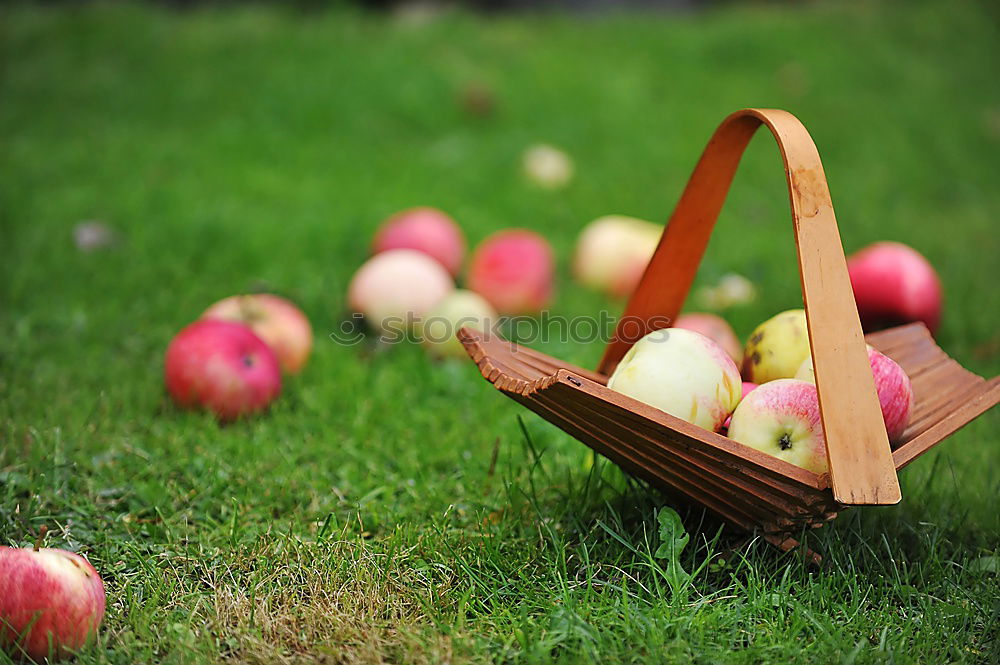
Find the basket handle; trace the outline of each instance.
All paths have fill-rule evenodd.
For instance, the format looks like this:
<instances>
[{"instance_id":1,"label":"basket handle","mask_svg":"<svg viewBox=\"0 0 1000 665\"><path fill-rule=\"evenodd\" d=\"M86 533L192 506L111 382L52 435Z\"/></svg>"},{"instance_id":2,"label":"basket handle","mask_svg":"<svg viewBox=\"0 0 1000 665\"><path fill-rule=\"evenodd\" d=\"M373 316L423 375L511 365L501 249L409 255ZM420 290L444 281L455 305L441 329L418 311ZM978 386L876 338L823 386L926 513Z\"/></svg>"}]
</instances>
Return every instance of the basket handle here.
<instances>
[{"instance_id":1,"label":"basket handle","mask_svg":"<svg viewBox=\"0 0 1000 665\"><path fill-rule=\"evenodd\" d=\"M844 504L896 504L902 497L877 397L826 178L817 149L804 126L789 112L771 109L745 109L728 116L717 129L696 166L639 285L633 293L598 369L608 375L635 341L637 323L649 333L655 319L675 319L682 308L744 150L758 127L766 124L778 143L786 170L803 295L834 498Z\"/></svg>"}]
</instances>

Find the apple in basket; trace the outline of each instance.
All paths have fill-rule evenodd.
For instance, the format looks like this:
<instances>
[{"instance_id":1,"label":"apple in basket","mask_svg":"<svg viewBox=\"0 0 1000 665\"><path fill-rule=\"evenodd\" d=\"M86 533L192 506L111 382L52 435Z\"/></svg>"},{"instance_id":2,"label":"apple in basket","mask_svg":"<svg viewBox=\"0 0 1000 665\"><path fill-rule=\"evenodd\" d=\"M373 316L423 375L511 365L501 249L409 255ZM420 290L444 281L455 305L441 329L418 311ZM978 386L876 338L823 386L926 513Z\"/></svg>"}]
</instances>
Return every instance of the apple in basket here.
<instances>
[{"instance_id":1,"label":"apple in basket","mask_svg":"<svg viewBox=\"0 0 1000 665\"><path fill-rule=\"evenodd\" d=\"M394 249L412 249L425 253L440 262L453 277L460 272L465 255L466 245L462 231L451 217L442 211L431 207L418 207L401 211L388 218L380 227L374 238L372 249L374 254Z\"/></svg>"},{"instance_id":2,"label":"apple in basket","mask_svg":"<svg viewBox=\"0 0 1000 665\"><path fill-rule=\"evenodd\" d=\"M899 242L877 242L848 257L848 268L858 312L864 329L868 331L914 321L922 321L933 334L940 322L942 303L942 287L937 274L927 259L915 250Z\"/></svg>"},{"instance_id":3,"label":"apple in basket","mask_svg":"<svg viewBox=\"0 0 1000 665\"><path fill-rule=\"evenodd\" d=\"M202 314L202 319L216 319L234 321L246 324L274 351L283 371L290 374L298 373L304 366L309 356L313 341L312 330L308 319L294 303L275 295L263 293L232 296L215 303Z\"/></svg>"},{"instance_id":4,"label":"apple in basket","mask_svg":"<svg viewBox=\"0 0 1000 665\"><path fill-rule=\"evenodd\" d=\"M34 548L15 548L0 546L0 647L16 660L23 655L40 663L47 657L62 658L81 648L95 635L104 615L106 599L102 580L90 563L78 554L60 549L40 548L45 528Z\"/></svg>"},{"instance_id":5,"label":"apple in basket","mask_svg":"<svg viewBox=\"0 0 1000 665\"><path fill-rule=\"evenodd\" d=\"M782 378L793 378L804 359L811 353L805 311L801 309L793 309L778 314L758 326L751 335L744 350L743 363L743 376L744 380L759 384Z\"/></svg>"},{"instance_id":6,"label":"apple in basket","mask_svg":"<svg viewBox=\"0 0 1000 665\"><path fill-rule=\"evenodd\" d=\"M876 390L888 437L891 443L898 442L909 423L914 401L911 383L905 371L893 360L870 346L867 348L870 365L872 369ZM815 376L811 357L807 357L794 377L815 384Z\"/></svg>"},{"instance_id":7,"label":"apple in basket","mask_svg":"<svg viewBox=\"0 0 1000 665\"><path fill-rule=\"evenodd\" d=\"M720 346L702 334L685 329L667 328L651 332L638 341L625 355L608 381L607 387L619 392L708 430L719 431L740 400L741 394L741 379L735 363Z\"/></svg>"},{"instance_id":8,"label":"apple in basket","mask_svg":"<svg viewBox=\"0 0 1000 665\"><path fill-rule=\"evenodd\" d=\"M808 382L795 379L778 379L761 385L754 389L740 402L732 416L728 431L729 438L756 449L816 473L822 473L828 470L824 432L821 424L817 391L814 385Z\"/></svg>"},{"instance_id":9,"label":"apple in basket","mask_svg":"<svg viewBox=\"0 0 1000 665\"><path fill-rule=\"evenodd\" d=\"M573 259L573 273L575 278L585 286L605 293L613 297L620 298L630 295L638 284L662 234L663 227L641 219L620 215L609 215L597 219L586 226L578 238Z\"/></svg>"}]
</instances>

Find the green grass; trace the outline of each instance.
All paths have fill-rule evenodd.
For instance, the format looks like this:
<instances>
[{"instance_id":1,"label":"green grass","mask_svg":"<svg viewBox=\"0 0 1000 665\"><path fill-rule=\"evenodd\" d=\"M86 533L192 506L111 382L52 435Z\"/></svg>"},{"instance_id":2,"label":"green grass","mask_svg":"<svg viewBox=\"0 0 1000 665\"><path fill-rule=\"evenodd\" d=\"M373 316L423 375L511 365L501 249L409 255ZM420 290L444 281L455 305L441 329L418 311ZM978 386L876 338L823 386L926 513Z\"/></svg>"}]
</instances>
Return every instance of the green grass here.
<instances>
[{"instance_id":1,"label":"green grass","mask_svg":"<svg viewBox=\"0 0 1000 665\"><path fill-rule=\"evenodd\" d=\"M612 211L665 220L710 132L727 112L750 105L788 107L808 125L823 155L847 251L884 238L917 246L941 270L948 305L938 342L964 365L984 376L998 374L1000 117L996 15L985 3L733 8L704 14L594 17L443 15L425 24L345 12L302 14L266 8L172 12L127 5L0 11L0 543L26 544L43 523L54 529L48 543L84 552L102 573L110 596L105 628L79 662L437 663L500 662L898 663L995 662L1000 656L1000 586L994 562L1000 540L998 413L978 420L902 473L904 502L896 507L852 510L805 540L826 558L820 569L724 529L698 510L679 507L692 538L681 559L687 571L700 570L686 591L673 593L658 559L656 510L669 501L604 461L591 466L588 449L491 390L469 363L433 364L414 346L383 350L338 346L325 336L343 320L345 287L381 218L404 206L432 203L453 212L473 243L507 225L535 228L551 239L561 264L556 313L575 317L621 307L580 289L567 276L572 242L585 221ZM264 286L301 303L318 333L314 357L266 417L222 427L205 415L176 410L163 395L160 361L170 337L217 298ZM761 299L726 313L741 335L775 312L801 303L785 191L774 142L764 136L752 144L699 275L699 285L735 270L758 282ZM534 189L518 173L519 153L536 140L559 144L575 157L578 178L561 193ZM123 235L117 247L85 255L72 246L74 223L103 218ZM471 80L489 85L498 99L494 117L469 117L454 100ZM538 346L569 361L593 366L601 346L553 341Z\"/></svg>"}]
</instances>

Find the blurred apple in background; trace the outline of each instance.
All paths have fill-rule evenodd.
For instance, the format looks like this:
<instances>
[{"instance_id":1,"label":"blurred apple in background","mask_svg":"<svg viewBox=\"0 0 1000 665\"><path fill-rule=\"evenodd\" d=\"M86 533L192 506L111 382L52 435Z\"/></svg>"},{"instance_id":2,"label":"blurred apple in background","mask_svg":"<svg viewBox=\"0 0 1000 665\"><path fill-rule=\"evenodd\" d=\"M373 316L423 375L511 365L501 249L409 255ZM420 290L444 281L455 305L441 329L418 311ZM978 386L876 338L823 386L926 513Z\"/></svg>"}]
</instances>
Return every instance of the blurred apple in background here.
<instances>
[{"instance_id":1,"label":"blurred apple in background","mask_svg":"<svg viewBox=\"0 0 1000 665\"><path fill-rule=\"evenodd\" d=\"M304 366L312 348L313 340L312 330L309 321L298 307L288 300L272 294L250 294L228 297L214 304L203 313L201 318L234 321L247 325L273 350L283 370L290 374L298 373Z\"/></svg>"},{"instance_id":2,"label":"blurred apple in background","mask_svg":"<svg viewBox=\"0 0 1000 665\"><path fill-rule=\"evenodd\" d=\"M460 271L465 257L466 245L464 235L453 219L441 210L430 207L417 207L396 213L383 222L374 238L372 249L374 254L395 249L410 249L422 252L440 262L454 278Z\"/></svg>"},{"instance_id":3,"label":"blurred apple in background","mask_svg":"<svg viewBox=\"0 0 1000 665\"><path fill-rule=\"evenodd\" d=\"M464 348L456 336L458 330L466 326L489 334L499 323L499 315L491 305L482 296L469 290L457 289L449 294L426 314L417 326L416 333L423 345L431 355L440 358L449 357L468 358Z\"/></svg>"},{"instance_id":4,"label":"blurred apple in background","mask_svg":"<svg viewBox=\"0 0 1000 665\"><path fill-rule=\"evenodd\" d=\"M913 407L913 394L910 380L904 370L893 360L869 345L867 349L870 365L872 369L876 390L889 440L893 443L898 442L909 423L910 417ZM794 378L815 383L815 376L811 355L802 363Z\"/></svg>"},{"instance_id":5,"label":"blurred apple in background","mask_svg":"<svg viewBox=\"0 0 1000 665\"><path fill-rule=\"evenodd\" d=\"M895 242L877 242L848 257L848 269L860 318L865 332L911 322L922 321L932 333L936 332L942 313L942 287L938 276L931 264L917 251L901 243Z\"/></svg>"},{"instance_id":6,"label":"blurred apple in background","mask_svg":"<svg viewBox=\"0 0 1000 665\"><path fill-rule=\"evenodd\" d=\"M810 349L805 311L800 308L779 313L758 326L751 335L744 351L742 373L744 379L754 383L761 384L778 379L794 377L803 361L810 353Z\"/></svg>"},{"instance_id":7,"label":"blurred apple in background","mask_svg":"<svg viewBox=\"0 0 1000 665\"><path fill-rule=\"evenodd\" d=\"M59 549L40 548L41 536L34 548L12 548L0 545L0 647L16 660L23 655L39 662L51 655L55 659L63 658L80 649L95 635L105 612L106 597L102 580L90 563L80 555Z\"/></svg>"},{"instance_id":8,"label":"blurred apple in background","mask_svg":"<svg viewBox=\"0 0 1000 665\"><path fill-rule=\"evenodd\" d=\"M630 295L639 282L663 232L663 227L641 219L619 215L610 215L596 219L585 227L578 238L573 260L573 273L577 280L586 286L619 298Z\"/></svg>"},{"instance_id":9,"label":"blurred apple in background","mask_svg":"<svg viewBox=\"0 0 1000 665\"><path fill-rule=\"evenodd\" d=\"M704 335L685 329L668 328L651 332L636 343L625 355L609 379L607 387L711 431L719 431L740 400L741 382L737 367L725 350Z\"/></svg>"},{"instance_id":10,"label":"blurred apple in background","mask_svg":"<svg viewBox=\"0 0 1000 665\"><path fill-rule=\"evenodd\" d=\"M726 320L714 314L693 312L680 315L674 323L673 327L686 329L701 333L718 344L733 358L734 362L739 363L743 356L743 348L738 338L732 328Z\"/></svg>"},{"instance_id":11,"label":"blurred apple in background","mask_svg":"<svg viewBox=\"0 0 1000 665\"><path fill-rule=\"evenodd\" d=\"M236 322L216 320L200 320L183 329L170 343L165 356L165 381L168 392L180 406L208 409L223 422L265 409L281 391L281 373L278 361L272 349L248 327Z\"/></svg>"},{"instance_id":12,"label":"blurred apple in background","mask_svg":"<svg viewBox=\"0 0 1000 665\"><path fill-rule=\"evenodd\" d=\"M729 438L756 449L816 473L825 473L828 469L824 434L821 422L817 392L814 384L794 379L779 379L758 386L743 399L733 412L728 431Z\"/></svg>"},{"instance_id":13,"label":"blurred apple in background","mask_svg":"<svg viewBox=\"0 0 1000 665\"><path fill-rule=\"evenodd\" d=\"M565 152L553 146L546 144L537 144L525 150L522 159L524 171L530 180L537 185L549 189L558 189L568 184L572 179L574 171L572 160Z\"/></svg>"},{"instance_id":14,"label":"blurred apple in background","mask_svg":"<svg viewBox=\"0 0 1000 665\"><path fill-rule=\"evenodd\" d=\"M537 314L549 304L553 292L554 264L553 253L547 241L537 233L521 229L499 231L485 239L473 253L468 276L468 288L478 293L491 303L500 314L523 315Z\"/></svg>"},{"instance_id":15,"label":"blurred apple in background","mask_svg":"<svg viewBox=\"0 0 1000 665\"><path fill-rule=\"evenodd\" d=\"M367 325L376 332L404 333L410 329L417 318L421 318L454 289L453 280L442 264L423 253L412 249L393 249L377 254L364 263L353 277L348 289L349 304L353 311L363 314Z\"/></svg>"}]
</instances>

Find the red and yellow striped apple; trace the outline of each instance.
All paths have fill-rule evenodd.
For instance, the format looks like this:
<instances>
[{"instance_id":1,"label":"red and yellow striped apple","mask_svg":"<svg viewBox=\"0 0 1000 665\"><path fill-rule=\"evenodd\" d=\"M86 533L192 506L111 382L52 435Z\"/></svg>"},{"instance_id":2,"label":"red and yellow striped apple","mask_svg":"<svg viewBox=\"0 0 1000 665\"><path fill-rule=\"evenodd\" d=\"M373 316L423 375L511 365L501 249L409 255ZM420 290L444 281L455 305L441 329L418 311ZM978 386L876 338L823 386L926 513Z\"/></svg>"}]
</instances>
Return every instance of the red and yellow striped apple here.
<instances>
[{"instance_id":1,"label":"red and yellow striped apple","mask_svg":"<svg viewBox=\"0 0 1000 665\"><path fill-rule=\"evenodd\" d=\"M741 399L741 381L737 367L725 350L704 335L686 329L668 328L654 331L643 337L627 352L608 381L608 387L708 430L719 431Z\"/></svg>"}]
</instances>

